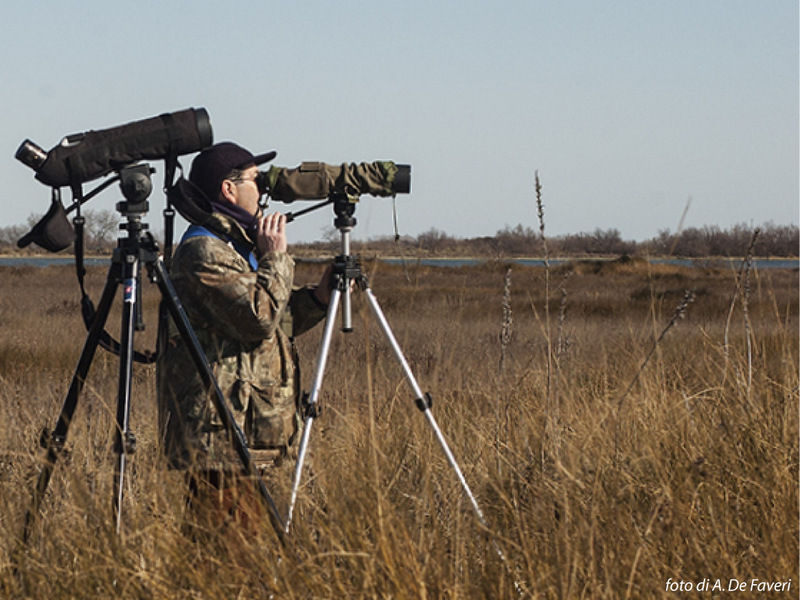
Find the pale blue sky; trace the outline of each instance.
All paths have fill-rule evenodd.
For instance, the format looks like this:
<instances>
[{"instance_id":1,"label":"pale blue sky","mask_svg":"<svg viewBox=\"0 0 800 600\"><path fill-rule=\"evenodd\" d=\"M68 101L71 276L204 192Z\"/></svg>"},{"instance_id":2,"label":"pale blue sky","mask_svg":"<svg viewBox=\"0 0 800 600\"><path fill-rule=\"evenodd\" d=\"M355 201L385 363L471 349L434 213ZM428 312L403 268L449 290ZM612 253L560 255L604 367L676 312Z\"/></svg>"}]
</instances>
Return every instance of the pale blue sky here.
<instances>
[{"instance_id":1,"label":"pale blue sky","mask_svg":"<svg viewBox=\"0 0 800 600\"><path fill-rule=\"evenodd\" d=\"M533 188L534 172L538 169L544 188L546 232L551 235L617 228L625 239L648 239L664 229L675 230L689 198L692 203L683 226L798 223L798 3L794 0L732 0L418 1L358 1L236 2L145 0L136 2L49 1L6 3L0 25L2 136L0 174L5 184L0 226L22 223L49 206L49 190L12 156L23 139L30 138L48 150L68 133L107 128L192 106L208 109L216 141L235 140L257 153L276 149L278 165L293 166L306 159L334 163L388 159L413 164L412 195L398 197L400 234L416 235L433 227L463 238L492 234L508 225L538 226ZM357 211L357 238L392 234L390 200L364 196ZM326 209L293 223L290 240L317 240L334 216ZM114 187L91 201L89 209L113 209L120 196ZM151 227L160 229L163 194L151 196ZM181 159L188 170L191 155Z\"/></svg>"}]
</instances>

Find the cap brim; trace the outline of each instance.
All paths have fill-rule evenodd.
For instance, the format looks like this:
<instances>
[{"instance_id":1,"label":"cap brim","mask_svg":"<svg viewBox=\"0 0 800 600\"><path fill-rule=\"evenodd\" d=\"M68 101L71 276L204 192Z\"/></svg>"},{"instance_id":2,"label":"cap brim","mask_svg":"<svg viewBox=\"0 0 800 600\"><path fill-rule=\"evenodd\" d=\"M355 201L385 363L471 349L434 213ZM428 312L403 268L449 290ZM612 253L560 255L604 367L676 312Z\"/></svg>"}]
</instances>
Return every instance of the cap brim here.
<instances>
[{"instance_id":1,"label":"cap brim","mask_svg":"<svg viewBox=\"0 0 800 600\"><path fill-rule=\"evenodd\" d=\"M270 151L270 152L254 156L252 163L256 165L260 165L270 161L274 159L277 155L277 151ZM250 164L250 161L247 162Z\"/></svg>"}]
</instances>

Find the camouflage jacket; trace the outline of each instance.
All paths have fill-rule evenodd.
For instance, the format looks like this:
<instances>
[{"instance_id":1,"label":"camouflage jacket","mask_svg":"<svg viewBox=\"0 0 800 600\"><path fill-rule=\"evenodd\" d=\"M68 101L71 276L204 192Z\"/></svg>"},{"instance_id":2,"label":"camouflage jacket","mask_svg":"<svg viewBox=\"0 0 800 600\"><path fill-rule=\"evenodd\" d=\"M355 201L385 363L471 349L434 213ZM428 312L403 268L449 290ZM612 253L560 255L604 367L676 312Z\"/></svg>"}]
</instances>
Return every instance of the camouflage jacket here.
<instances>
[{"instance_id":1,"label":"camouflage jacket","mask_svg":"<svg viewBox=\"0 0 800 600\"><path fill-rule=\"evenodd\" d=\"M205 226L217 234L192 237L182 240L173 257L171 276L176 291L237 423L244 433L255 465L261 467L290 452L298 437L300 422L298 416L299 374L291 338L306 331L325 317L325 308L316 301L312 287L293 289L294 262L288 254L274 251L259 258L256 271L234 245L252 249L254 244L235 220L215 213ZM166 455L172 468L237 469L240 463L225 432L210 395L206 390L173 323L158 365L159 422Z\"/></svg>"}]
</instances>

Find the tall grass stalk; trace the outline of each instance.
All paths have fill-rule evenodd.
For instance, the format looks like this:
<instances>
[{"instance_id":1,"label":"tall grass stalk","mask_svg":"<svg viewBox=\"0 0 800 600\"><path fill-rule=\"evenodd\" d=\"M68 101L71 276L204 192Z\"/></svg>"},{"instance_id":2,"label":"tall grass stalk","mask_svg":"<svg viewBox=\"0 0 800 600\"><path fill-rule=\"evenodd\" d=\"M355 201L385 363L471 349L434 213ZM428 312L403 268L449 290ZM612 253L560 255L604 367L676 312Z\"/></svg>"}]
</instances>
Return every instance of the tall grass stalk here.
<instances>
[{"instance_id":1,"label":"tall grass stalk","mask_svg":"<svg viewBox=\"0 0 800 600\"><path fill-rule=\"evenodd\" d=\"M753 233L744 258L736 275L735 286L731 299L724 332L724 354L725 358L724 371L724 376L727 376L729 362L730 332L732 319L737 300L741 303L743 314L748 359L747 364L747 394L749 398L752 381L752 350L751 327L748 308L750 288L750 276L753 266L753 260L757 240L760 234L760 229L756 228Z\"/></svg>"},{"instance_id":2,"label":"tall grass stalk","mask_svg":"<svg viewBox=\"0 0 800 600\"><path fill-rule=\"evenodd\" d=\"M502 377L505 374L507 353L512 337L512 327L513 319L511 301L511 270L510 266L506 271L504 278L504 283L502 305L503 316L500 337L500 357L499 370Z\"/></svg>"},{"instance_id":3,"label":"tall grass stalk","mask_svg":"<svg viewBox=\"0 0 800 600\"><path fill-rule=\"evenodd\" d=\"M544 206L542 194L542 187L538 171L535 171L535 194L538 220L539 224L539 235L542 245L542 251L544 266L544 331L546 347L546 375L545 396L546 400L545 423L546 438L548 442L548 448L549 459L559 460L561 444L561 438L559 429L561 421L557 395L554 389L554 370L553 341L551 331L550 308L550 279L551 275L550 260L547 239L545 232ZM542 458L543 464L548 458L543 452Z\"/></svg>"},{"instance_id":4,"label":"tall grass stalk","mask_svg":"<svg viewBox=\"0 0 800 600\"><path fill-rule=\"evenodd\" d=\"M553 403L557 408L557 413L559 420L558 427L560 428L564 426L560 421L560 406L561 402L560 393L560 383L562 368L562 362L566 357L569 341L564 331L567 305L567 291L564 285L570 273L566 272L561 287L561 298L559 303L558 324L554 357L554 366Z\"/></svg>"},{"instance_id":5,"label":"tall grass stalk","mask_svg":"<svg viewBox=\"0 0 800 600\"><path fill-rule=\"evenodd\" d=\"M615 429L617 433L616 438L619 432L619 416L622 411L623 404L634 386L639 381L642 374L661 343L670 329L671 329L681 320L685 318L687 309L691 303L695 300L695 293L690 290L686 290L682 300L676 307L670 319L659 335L653 342L647 354L628 385L620 396L617 402L616 413L617 415ZM617 443L615 440L615 457L618 447Z\"/></svg>"}]
</instances>

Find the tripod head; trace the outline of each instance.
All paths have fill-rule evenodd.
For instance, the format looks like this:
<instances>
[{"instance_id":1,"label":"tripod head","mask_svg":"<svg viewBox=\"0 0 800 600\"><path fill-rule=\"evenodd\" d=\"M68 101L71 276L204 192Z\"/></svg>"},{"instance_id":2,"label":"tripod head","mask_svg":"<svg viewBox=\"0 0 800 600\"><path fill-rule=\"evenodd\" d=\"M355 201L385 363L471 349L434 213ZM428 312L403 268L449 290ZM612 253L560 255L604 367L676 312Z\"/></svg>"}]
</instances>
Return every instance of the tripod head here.
<instances>
[{"instance_id":1,"label":"tripod head","mask_svg":"<svg viewBox=\"0 0 800 600\"><path fill-rule=\"evenodd\" d=\"M350 234L357 222L354 216L356 207L356 202L342 192L337 192L329 197L329 202L333 203L335 216L334 225L340 232L341 244L341 253L335 257L333 265L333 276L331 280L331 288L341 293L342 305L342 332L347 333L352 333L351 282L355 282L362 288L366 286L366 281L357 258L351 255L350 240Z\"/></svg>"},{"instance_id":2,"label":"tripod head","mask_svg":"<svg viewBox=\"0 0 800 600\"><path fill-rule=\"evenodd\" d=\"M336 217L334 221L334 226L341 231L344 229L352 230L355 226L357 222L353 215L355 214L356 204L352 199L342 192L337 192L331 196L330 200L333 204Z\"/></svg>"},{"instance_id":3,"label":"tripod head","mask_svg":"<svg viewBox=\"0 0 800 600\"><path fill-rule=\"evenodd\" d=\"M141 214L147 211L149 207L147 201L152 189L151 174L155 172L148 164L144 163L130 166L120 169L119 173L120 181L120 186L126 201L122 202L117 205L117 210L125 216L129 213L134 213Z\"/></svg>"},{"instance_id":4,"label":"tripod head","mask_svg":"<svg viewBox=\"0 0 800 600\"><path fill-rule=\"evenodd\" d=\"M139 237L143 231L148 230L148 225L142 222L142 217L149 211L149 204L147 199L152 191L152 183L151 174L155 172L146 162L125 167L119 170L120 187L125 200L116 204L116 209L128 222L121 224L120 228L128 231L129 237Z\"/></svg>"}]
</instances>

